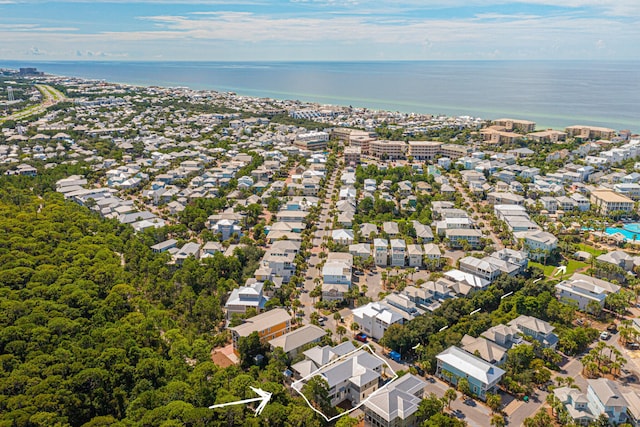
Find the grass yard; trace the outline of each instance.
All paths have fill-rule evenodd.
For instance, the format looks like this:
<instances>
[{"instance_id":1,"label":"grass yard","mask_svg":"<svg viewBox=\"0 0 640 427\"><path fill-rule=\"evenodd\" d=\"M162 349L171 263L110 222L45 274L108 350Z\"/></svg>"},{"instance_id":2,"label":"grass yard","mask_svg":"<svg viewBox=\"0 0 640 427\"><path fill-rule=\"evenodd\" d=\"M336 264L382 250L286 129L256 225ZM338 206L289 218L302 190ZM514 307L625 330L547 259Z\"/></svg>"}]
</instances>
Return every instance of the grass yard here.
<instances>
[{"instance_id":1,"label":"grass yard","mask_svg":"<svg viewBox=\"0 0 640 427\"><path fill-rule=\"evenodd\" d=\"M595 248L595 247L582 243L578 244L578 245L581 251L587 252L588 253L595 257L607 252L607 251Z\"/></svg>"},{"instance_id":2,"label":"grass yard","mask_svg":"<svg viewBox=\"0 0 640 427\"><path fill-rule=\"evenodd\" d=\"M558 266L552 265L548 265L544 266L543 264L537 262L529 261L529 267L534 266L540 268L544 273L547 278L554 278L552 277L560 278L561 275L555 276ZM567 267L566 273L561 276L566 278L573 274L577 270L579 270L590 265L590 264L584 262L573 260L569 260Z\"/></svg>"}]
</instances>

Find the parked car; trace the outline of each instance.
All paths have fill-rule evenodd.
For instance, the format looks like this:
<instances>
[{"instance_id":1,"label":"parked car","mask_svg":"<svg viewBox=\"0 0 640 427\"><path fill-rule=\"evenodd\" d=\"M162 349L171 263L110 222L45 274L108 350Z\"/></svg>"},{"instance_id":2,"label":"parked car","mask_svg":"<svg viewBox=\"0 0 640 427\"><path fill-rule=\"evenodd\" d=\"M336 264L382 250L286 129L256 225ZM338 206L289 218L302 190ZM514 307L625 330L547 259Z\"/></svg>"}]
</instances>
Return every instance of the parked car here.
<instances>
[{"instance_id":1,"label":"parked car","mask_svg":"<svg viewBox=\"0 0 640 427\"><path fill-rule=\"evenodd\" d=\"M617 325L615 323L611 323L611 324L607 326L607 331L611 332L612 333L616 333L617 331Z\"/></svg>"},{"instance_id":2,"label":"parked car","mask_svg":"<svg viewBox=\"0 0 640 427\"><path fill-rule=\"evenodd\" d=\"M636 343L629 343L627 346L628 348L632 350L636 350L640 349L640 344Z\"/></svg>"},{"instance_id":3,"label":"parked car","mask_svg":"<svg viewBox=\"0 0 640 427\"><path fill-rule=\"evenodd\" d=\"M603 331L600 335L600 339L604 340L608 340L610 337L611 336L609 332L605 331Z\"/></svg>"},{"instance_id":4,"label":"parked car","mask_svg":"<svg viewBox=\"0 0 640 427\"><path fill-rule=\"evenodd\" d=\"M361 342L366 343L368 339L368 337L366 334L361 332L362 333L358 333L355 337L356 340Z\"/></svg>"},{"instance_id":5,"label":"parked car","mask_svg":"<svg viewBox=\"0 0 640 427\"><path fill-rule=\"evenodd\" d=\"M389 351L388 357L396 362L400 362L401 360L401 354L395 351L391 351L390 353Z\"/></svg>"}]
</instances>

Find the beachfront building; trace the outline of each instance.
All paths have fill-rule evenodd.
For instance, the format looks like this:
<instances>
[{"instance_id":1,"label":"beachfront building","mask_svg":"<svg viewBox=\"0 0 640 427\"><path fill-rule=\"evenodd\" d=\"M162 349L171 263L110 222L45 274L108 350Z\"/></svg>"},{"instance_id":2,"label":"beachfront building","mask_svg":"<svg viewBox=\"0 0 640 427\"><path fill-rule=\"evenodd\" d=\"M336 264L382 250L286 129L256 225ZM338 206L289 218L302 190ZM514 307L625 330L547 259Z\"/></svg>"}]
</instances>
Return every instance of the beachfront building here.
<instances>
[{"instance_id":1,"label":"beachfront building","mask_svg":"<svg viewBox=\"0 0 640 427\"><path fill-rule=\"evenodd\" d=\"M499 382L505 373L502 369L487 362L486 361L453 345L436 356L437 361L436 376L456 386L461 378L465 378L469 381L470 390L473 394L482 400L486 399L488 393L494 392Z\"/></svg>"},{"instance_id":2,"label":"beachfront building","mask_svg":"<svg viewBox=\"0 0 640 427\"><path fill-rule=\"evenodd\" d=\"M634 200L608 189L599 189L591 192L590 203L601 215L609 215L615 211L620 211L631 212L634 208Z\"/></svg>"},{"instance_id":3,"label":"beachfront building","mask_svg":"<svg viewBox=\"0 0 640 427\"><path fill-rule=\"evenodd\" d=\"M504 127L507 131L517 131L525 133L529 133L535 130L536 123L531 121L515 119L505 118L493 120L494 125L500 126Z\"/></svg>"},{"instance_id":4,"label":"beachfront building","mask_svg":"<svg viewBox=\"0 0 640 427\"><path fill-rule=\"evenodd\" d=\"M592 140L601 139L610 140L615 137L616 131L613 129L601 127L578 125L573 125L575 126L570 126L565 129L568 137L572 137L579 138L586 140Z\"/></svg>"},{"instance_id":5,"label":"beachfront building","mask_svg":"<svg viewBox=\"0 0 640 427\"><path fill-rule=\"evenodd\" d=\"M442 144L440 148L440 152L443 156L448 157L452 159L458 159L462 157L470 156L473 151L472 147L464 145L452 144Z\"/></svg>"},{"instance_id":6,"label":"beachfront building","mask_svg":"<svg viewBox=\"0 0 640 427\"><path fill-rule=\"evenodd\" d=\"M253 332L257 332L261 342L265 343L275 338L285 334L291 331L291 316L285 309L274 309L245 320L242 324L228 329L231 331L233 347L234 352L238 355L238 343L240 338L247 337Z\"/></svg>"},{"instance_id":7,"label":"beachfront building","mask_svg":"<svg viewBox=\"0 0 640 427\"><path fill-rule=\"evenodd\" d=\"M555 143L567 140L566 139L567 133L550 129L548 130L529 133L528 132L527 137L531 140L536 142L551 143Z\"/></svg>"}]
</instances>

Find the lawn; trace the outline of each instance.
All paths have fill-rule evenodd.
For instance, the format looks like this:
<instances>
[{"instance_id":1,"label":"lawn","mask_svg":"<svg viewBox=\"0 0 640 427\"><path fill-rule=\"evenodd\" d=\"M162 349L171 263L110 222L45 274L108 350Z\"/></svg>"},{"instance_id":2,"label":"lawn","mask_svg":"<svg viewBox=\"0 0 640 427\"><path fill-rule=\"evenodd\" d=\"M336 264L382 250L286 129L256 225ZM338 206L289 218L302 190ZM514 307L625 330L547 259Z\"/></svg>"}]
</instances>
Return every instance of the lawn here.
<instances>
[{"instance_id":1,"label":"lawn","mask_svg":"<svg viewBox=\"0 0 640 427\"><path fill-rule=\"evenodd\" d=\"M581 251L587 252L588 253L595 257L607 252L608 251L598 249L592 246L582 243L578 244L578 245Z\"/></svg>"},{"instance_id":2,"label":"lawn","mask_svg":"<svg viewBox=\"0 0 640 427\"><path fill-rule=\"evenodd\" d=\"M560 278L561 275L555 276L558 266L552 265L547 265L545 266L537 262L529 261L529 267L534 266L542 269L546 277L549 278L555 277ZM566 273L561 276L563 277L567 277L573 274L575 271L583 268L589 266L589 264L584 262L573 260L569 260L567 267Z\"/></svg>"},{"instance_id":3,"label":"lawn","mask_svg":"<svg viewBox=\"0 0 640 427\"><path fill-rule=\"evenodd\" d=\"M539 268L544 271L545 276L549 277L556 268L557 267L552 265L548 265L544 266L543 264L537 262L529 261L528 267L535 267Z\"/></svg>"}]
</instances>

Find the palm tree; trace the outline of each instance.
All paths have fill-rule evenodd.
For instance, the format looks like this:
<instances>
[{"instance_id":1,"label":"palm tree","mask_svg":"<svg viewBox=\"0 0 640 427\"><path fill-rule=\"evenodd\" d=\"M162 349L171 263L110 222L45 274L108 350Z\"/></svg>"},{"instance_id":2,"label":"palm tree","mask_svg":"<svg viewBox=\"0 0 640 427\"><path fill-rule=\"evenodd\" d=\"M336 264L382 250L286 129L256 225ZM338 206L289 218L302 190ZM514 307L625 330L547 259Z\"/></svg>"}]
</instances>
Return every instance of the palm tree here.
<instances>
[{"instance_id":1,"label":"palm tree","mask_svg":"<svg viewBox=\"0 0 640 427\"><path fill-rule=\"evenodd\" d=\"M490 425L494 427L504 427L506 424L505 418L501 415L499 414L495 414L491 417L490 421Z\"/></svg>"},{"instance_id":2,"label":"palm tree","mask_svg":"<svg viewBox=\"0 0 640 427\"><path fill-rule=\"evenodd\" d=\"M445 391L444 396L447 406L448 409L450 409L451 402L456 400L457 398L457 391L452 388L450 388Z\"/></svg>"}]
</instances>

